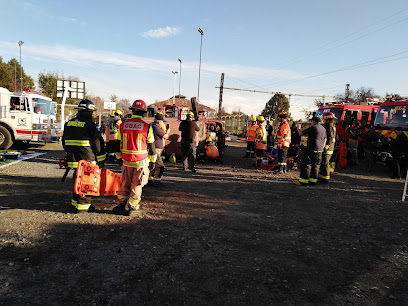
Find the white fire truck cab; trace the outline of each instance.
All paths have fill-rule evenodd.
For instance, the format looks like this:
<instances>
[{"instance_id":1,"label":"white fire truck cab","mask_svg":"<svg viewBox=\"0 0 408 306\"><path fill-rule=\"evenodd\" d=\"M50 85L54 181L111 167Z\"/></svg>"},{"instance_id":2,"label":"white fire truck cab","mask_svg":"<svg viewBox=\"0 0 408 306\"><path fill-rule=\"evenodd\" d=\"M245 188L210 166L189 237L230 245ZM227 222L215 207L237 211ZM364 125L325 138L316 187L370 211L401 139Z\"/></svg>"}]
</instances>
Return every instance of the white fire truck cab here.
<instances>
[{"instance_id":1,"label":"white fire truck cab","mask_svg":"<svg viewBox=\"0 0 408 306\"><path fill-rule=\"evenodd\" d=\"M11 92L5 88L0 88L0 149L9 149L15 141L36 142L47 142L52 140L55 134L56 122L55 102L51 99L39 93L29 90L25 90L22 92Z\"/></svg>"}]
</instances>

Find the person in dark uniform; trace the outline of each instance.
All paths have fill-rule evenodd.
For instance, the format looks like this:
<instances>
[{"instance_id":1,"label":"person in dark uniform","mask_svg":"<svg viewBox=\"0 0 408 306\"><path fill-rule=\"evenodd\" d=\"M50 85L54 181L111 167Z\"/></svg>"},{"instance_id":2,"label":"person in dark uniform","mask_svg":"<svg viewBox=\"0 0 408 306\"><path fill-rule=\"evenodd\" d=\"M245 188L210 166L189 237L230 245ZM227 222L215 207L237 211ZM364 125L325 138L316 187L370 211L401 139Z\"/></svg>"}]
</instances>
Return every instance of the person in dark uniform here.
<instances>
[{"instance_id":1,"label":"person in dark uniform","mask_svg":"<svg viewBox=\"0 0 408 306\"><path fill-rule=\"evenodd\" d=\"M200 130L197 124L193 121L194 115L192 111L187 114L187 119L180 122L179 129L181 132L181 143L182 159L184 171L191 170L194 174L196 171L195 167L196 149L196 133Z\"/></svg>"},{"instance_id":2,"label":"person in dark uniform","mask_svg":"<svg viewBox=\"0 0 408 306\"><path fill-rule=\"evenodd\" d=\"M303 131L298 130L300 135L308 135L307 144L306 150L302 157L301 164L301 171L299 180L294 183L297 185L305 185L309 184L312 185L317 183L320 166L322 159L322 155L326 141L326 130L320 123L320 117L313 117L311 121L311 126Z\"/></svg>"},{"instance_id":3,"label":"person in dark uniform","mask_svg":"<svg viewBox=\"0 0 408 306\"><path fill-rule=\"evenodd\" d=\"M397 136L395 139L387 138L387 140L390 144L392 153L393 161L393 174L390 178L397 179L401 179L401 173L402 159L408 152L408 140L407 136L403 131L402 127L398 127L395 129L395 133Z\"/></svg>"},{"instance_id":4,"label":"person in dark uniform","mask_svg":"<svg viewBox=\"0 0 408 306\"><path fill-rule=\"evenodd\" d=\"M77 116L65 123L64 128L64 133L62 139L62 145L67 154L67 167L75 169L74 176L75 177L78 164L80 160L85 160L97 163L100 167L104 167L104 162L106 157L104 149L104 141L101 135L92 119L93 112L96 110L94 103L87 99L80 101L77 107L78 111ZM81 197L74 192L71 204L77 212L93 211L95 209L91 204L91 197Z\"/></svg>"}]
</instances>

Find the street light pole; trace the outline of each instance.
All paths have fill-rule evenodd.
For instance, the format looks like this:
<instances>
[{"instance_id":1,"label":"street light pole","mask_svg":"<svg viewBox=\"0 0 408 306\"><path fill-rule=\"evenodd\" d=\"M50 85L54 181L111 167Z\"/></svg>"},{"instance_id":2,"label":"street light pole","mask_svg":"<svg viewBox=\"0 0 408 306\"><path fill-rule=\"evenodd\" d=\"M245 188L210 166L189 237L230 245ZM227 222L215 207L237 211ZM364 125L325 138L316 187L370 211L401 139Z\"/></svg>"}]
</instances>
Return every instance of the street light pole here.
<instances>
[{"instance_id":1,"label":"street light pole","mask_svg":"<svg viewBox=\"0 0 408 306\"><path fill-rule=\"evenodd\" d=\"M180 62L179 77L179 98L178 102L179 110L178 110L180 114L181 109L180 108L180 100L181 96L180 98L181 93L180 88L181 90L181 67L182 61L179 57L178 60Z\"/></svg>"},{"instance_id":2,"label":"street light pole","mask_svg":"<svg viewBox=\"0 0 408 306\"><path fill-rule=\"evenodd\" d=\"M173 92L173 105L175 105L175 92L176 78L176 74L179 72L175 71L172 71L173 75L174 73L174 77Z\"/></svg>"},{"instance_id":3,"label":"street light pole","mask_svg":"<svg viewBox=\"0 0 408 306\"><path fill-rule=\"evenodd\" d=\"M23 82L22 71L21 56L21 47L24 43L24 42L20 40L18 43L20 48L20 77L21 93L23 90Z\"/></svg>"},{"instance_id":4,"label":"street light pole","mask_svg":"<svg viewBox=\"0 0 408 306\"><path fill-rule=\"evenodd\" d=\"M200 80L201 64L201 60L202 46L203 30L200 26L198 29L198 31L201 35L201 40L200 51L200 55L199 72L198 87L197 104L197 114L198 112L198 105L200 101L199 99L200 85Z\"/></svg>"}]
</instances>

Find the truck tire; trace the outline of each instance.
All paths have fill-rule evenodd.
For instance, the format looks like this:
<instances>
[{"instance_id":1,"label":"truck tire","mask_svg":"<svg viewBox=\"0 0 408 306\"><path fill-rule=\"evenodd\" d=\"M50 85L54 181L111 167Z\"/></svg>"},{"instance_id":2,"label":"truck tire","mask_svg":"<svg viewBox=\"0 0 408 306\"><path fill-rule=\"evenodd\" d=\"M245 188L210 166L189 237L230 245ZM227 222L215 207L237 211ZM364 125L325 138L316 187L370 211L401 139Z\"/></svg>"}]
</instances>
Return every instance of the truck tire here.
<instances>
[{"instance_id":1,"label":"truck tire","mask_svg":"<svg viewBox=\"0 0 408 306\"><path fill-rule=\"evenodd\" d=\"M12 137L10 133L5 127L1 126L0 127L0 149L9 149L12 145L13 144Z\"/></svg>"}]
</instances>

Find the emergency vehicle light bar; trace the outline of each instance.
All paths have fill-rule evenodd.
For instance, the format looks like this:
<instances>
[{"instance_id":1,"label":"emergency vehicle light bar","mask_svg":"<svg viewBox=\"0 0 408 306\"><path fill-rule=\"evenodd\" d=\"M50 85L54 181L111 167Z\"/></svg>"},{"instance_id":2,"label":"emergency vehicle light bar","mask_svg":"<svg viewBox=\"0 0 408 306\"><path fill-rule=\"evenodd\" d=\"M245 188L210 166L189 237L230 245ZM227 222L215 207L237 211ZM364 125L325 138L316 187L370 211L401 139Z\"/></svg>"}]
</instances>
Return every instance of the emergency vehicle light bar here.
<instances>
[{"instance_id":1,"label":"emergency vehicle light bar","mask_svg":"<svg viewBox=\"0 0 408 306\"><path fill-rule=\"evenodd\" d=\"M337 105L342 105L351 103L348 101L340 101L338 102L326 102L325 104L326 106Z\"/></svg>"}]
</instances>

